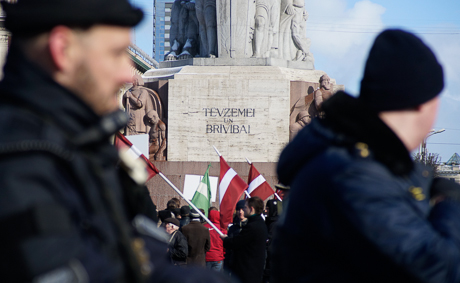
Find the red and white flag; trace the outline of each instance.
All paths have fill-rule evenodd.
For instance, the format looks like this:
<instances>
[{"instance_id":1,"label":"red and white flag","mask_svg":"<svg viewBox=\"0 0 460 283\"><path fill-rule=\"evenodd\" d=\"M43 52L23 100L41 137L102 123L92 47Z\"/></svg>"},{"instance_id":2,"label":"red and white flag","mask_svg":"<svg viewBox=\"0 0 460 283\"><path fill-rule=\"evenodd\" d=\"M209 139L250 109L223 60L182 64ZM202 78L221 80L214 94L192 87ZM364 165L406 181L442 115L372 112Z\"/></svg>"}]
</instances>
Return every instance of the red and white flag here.
<instances>
[{"instance_id":1,"label":"red and white flag","mask_svg":"<svg viewBox=\"0 0 460 283\"><path fill-rule=\"evenodd\" d=\"M159 173L159 171L148 159L148 158L143 155L125 136L118 132L115 136L115 139L114 144L119 150L124 148L128 148L127 153L133 157L134 159L138 159L142 161L145 165L145 167L147 171L147 181Z\"/></svg>"},{"instance_id":2,"label":"red and white flag","mask_svg":"<svg viewBox=\"0 0 460 283\"><path fill-rule=\"evenodd\" d=\"M220 217L221 228L227 229L228 224L232 222L233 212L235 208L237 203L248 186L242 178L238 176L236 172L225 161L221 155L220 157L220 168L219 185L220 207Z\"/></svg>"},{"instance_id":3,"label":"red and white flag","mask_svg":"<svg viewBox=\"0 0 460 283\"><path fill-rule=\"evenodd\" d=\"M250 169L248 179L248 185L249 183L248 192L251 197L259 196L262 200L266 200L269 197L274 194L274 191L267 182L265 178L260 174L252 163L250 165Z\"/></svg>"}]
</instances>

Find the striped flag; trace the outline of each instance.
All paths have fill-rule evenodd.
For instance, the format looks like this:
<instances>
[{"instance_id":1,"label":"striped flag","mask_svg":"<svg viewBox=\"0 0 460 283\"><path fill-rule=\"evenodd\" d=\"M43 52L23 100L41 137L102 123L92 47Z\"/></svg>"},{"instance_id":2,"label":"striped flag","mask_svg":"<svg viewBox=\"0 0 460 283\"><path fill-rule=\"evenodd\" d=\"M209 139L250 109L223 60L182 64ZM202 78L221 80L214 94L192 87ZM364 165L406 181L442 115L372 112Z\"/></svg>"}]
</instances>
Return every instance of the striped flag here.
<instances>
[{"instance_id":1,"label":"striped flag","mask_svg":"<svg viewBox=\"0 0 460 283\"><path fill-rule=\"evenodd\" d=\"M207 169L191 201L197 208L200 208L204 210L206 218L207 216L208 218L208 211L210 206L211 194L211 189L209 177L209 169L211 165L209 164Z\"/></svg>"},{"instance_id":2,"label":"striped flag","mask_svg":"<svg viewBox=\"0 0 460 283\"><path fill-rule=\"evenodd\" d=\"M266 200L269 197L274 194L274 191L266 181L266 179L260 174L252 163L250 165L250 169L248 179L249 188L248 186L248 192L251 197L257 196L261 198L262 200Z\"/></svg>"},{"instance_id":3,"label":"striped flag","mask_svg":"<svg viewBox=\"0 0 460 283\"><path fill-rule=\"evenodd\" d=\"M237 203L248 186L243 179L241 179L234 170L225 161L221 155L220 157L220 166L219 187L220 209L220 214L221 218L220 221L222 229L227 229L228 224L232 222L233 212L235 208Z\"/></svg>"},{"instance_id":4,"label":"striped flag","mask_svg":"<svg viewBox=\"0 0 460 283\"><path fill-rule=\"evenodd\" d=\"M123 159L124 163L132 163L128 165L131 168L136 168L136 164L131 164L137 160L141 161L142 167L146 169L147 176L144 177L145 181L147 181L159 173L159 170L131 143L125 136L119 132L115 135L115 139L114 143L115 147L120 150L120 158ZM134 170L134 172L130 172L131 177L140 184L139 180L143 178L141 175L146 171L141 172L138 170ZM126 155L130 156L132 161L128 161L127 159L122 156Z\"/></svg>"}]
</instances>

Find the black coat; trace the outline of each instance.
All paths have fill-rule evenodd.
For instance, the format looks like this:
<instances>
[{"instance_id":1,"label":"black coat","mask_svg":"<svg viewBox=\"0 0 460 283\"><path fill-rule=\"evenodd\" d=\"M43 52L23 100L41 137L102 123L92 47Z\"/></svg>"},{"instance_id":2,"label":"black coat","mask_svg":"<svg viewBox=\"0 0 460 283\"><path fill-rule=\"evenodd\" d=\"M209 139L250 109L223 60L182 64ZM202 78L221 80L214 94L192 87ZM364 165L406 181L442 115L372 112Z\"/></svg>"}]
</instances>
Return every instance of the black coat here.
<instances>
[{"instance_id":1,"label":"black coat","mask_svg":"<svg viewBox=\"0 0 460 283\"><path fill-rule=\"evenodd\" d=\"M261 282L265 263L266 249L266 243L268 236L267 228L264 221L260 215L254 215L249 217L246 225L244 226L239 234L233 237L228 237L224 239L224 247L229 248L233 250L233 262L231 267L232 274L236 275L243 283Z\"/></svg>"},{"instance_id":2,"label":"black coat","mask_svg":"<svg viewBox=\"0 0 460 283\"><path fill-rule=\"evenodd\" d=\"M135 185L125 172L117 169L118 153L108 138L125 125L117 114L101 117L70 91L58 84L44 71L25 57L12 43L4 70L5 75L0 84L0 265L0 278L17 282L31 282L36 277L58 270L73 274L70 270L86 273L90 282L136 282L134 272L141 273L132 246L133 237L144 239L136 248L145 251L154 269L151 280L157 282L224 282L215 275L191 269L180 273L166 258L167 242L161 242L136 232L131 224L132 219L137 213L152 214L152 204L145 187Z\"/></svg>"},{"instance_id":3,"label":"black coat","mask_svg":"<svg viewBox=\"0 0 460 283\"><path fill-rule=\"evenodd\" d=\"M292 188L282 217L278 221L273 242L273 282L450 282L460 282L460 206L457 202L446 200L434 206L430 205L430 189L432 178L430 171L419 164L414 164L406 147L398 137L379 117L376 113L370 110L357 99L339 91L323 104L325 120L314 120L298 134L282 153L278 165L279 181Z\"/></svg>"},{"instance_id":4,"label":"black coat","mask_svg":"<svg viewBox=\"0 0 460 283\"><path fill-rule=\"evenodd\" d=\"M184 265L187 263L188 247L187 239L185 237L180 231L175 231L171 237L169 244L169 251L168 253L170 257L173 264L178 265Z\"/></svg>"}]
</instances>

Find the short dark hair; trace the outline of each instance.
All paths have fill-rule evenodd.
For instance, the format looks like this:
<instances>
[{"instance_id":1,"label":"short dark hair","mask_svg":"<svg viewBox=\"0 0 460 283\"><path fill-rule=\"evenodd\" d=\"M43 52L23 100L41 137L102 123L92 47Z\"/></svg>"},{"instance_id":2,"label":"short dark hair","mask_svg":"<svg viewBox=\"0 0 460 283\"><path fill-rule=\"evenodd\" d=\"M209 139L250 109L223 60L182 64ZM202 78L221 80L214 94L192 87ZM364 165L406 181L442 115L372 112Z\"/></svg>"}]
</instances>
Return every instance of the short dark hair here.
<instances>
[{"instance_id":1,"label":"short dark hair","mask_svg":"<svg viewBox=\"0 0 460 283\"><path fill-rule=\"evenodd\" d=\"M250 207L254 208L256 214L261 214L263 211L264 207L264 203L261 198L257 197L252 197L246 200L246 202L248 207Z\"/></svg>"},{"instance_id":2,"label":"short dark hair","mask_svg":"<svg viewBox=\"0 0 460 283\"><path fill-rule=\"evenodd\" d=\"M177 203L173 200L172 199L168 201L167 204L167 209L172 211L173 209L178 208Z\"/></svg>"}]
</instances>

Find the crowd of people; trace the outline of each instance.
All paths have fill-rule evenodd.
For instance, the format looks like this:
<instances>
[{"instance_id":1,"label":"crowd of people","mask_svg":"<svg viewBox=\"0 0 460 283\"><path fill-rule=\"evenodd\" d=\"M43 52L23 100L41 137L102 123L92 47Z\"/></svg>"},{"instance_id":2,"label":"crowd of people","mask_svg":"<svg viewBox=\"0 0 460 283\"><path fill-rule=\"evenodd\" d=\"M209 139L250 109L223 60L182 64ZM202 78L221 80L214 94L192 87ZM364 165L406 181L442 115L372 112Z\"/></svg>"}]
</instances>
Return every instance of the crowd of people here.
<instances>
[{"instance_id":1,"label":"crowd of people","mask_svg":"<svg viewBox=\"0 0 460 283\"><path fill-rule=\"evenodd\" d=\"M198 266L219 272L230 278L244 283L248 282L269 282L271 261L271 242L272 235L282 202L275 199L268 200L265 204L258 196L237 202L232 223L225 229L220 227L220 213L216 207L211 207L208 212L208 218L220 231L223 236L194 210L187 205L180 207L180 199L173 198L167 202L167 208L158 212L159 219L158 226L163 227L170 236L168 246L167 255L172 264L180 266ZM283 186L283 197L289 188Z\"/></svg>"}]
</instances>

